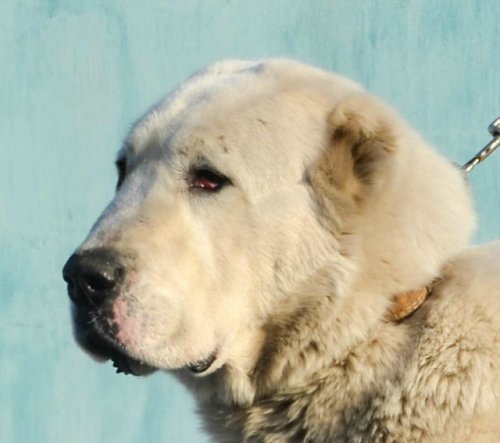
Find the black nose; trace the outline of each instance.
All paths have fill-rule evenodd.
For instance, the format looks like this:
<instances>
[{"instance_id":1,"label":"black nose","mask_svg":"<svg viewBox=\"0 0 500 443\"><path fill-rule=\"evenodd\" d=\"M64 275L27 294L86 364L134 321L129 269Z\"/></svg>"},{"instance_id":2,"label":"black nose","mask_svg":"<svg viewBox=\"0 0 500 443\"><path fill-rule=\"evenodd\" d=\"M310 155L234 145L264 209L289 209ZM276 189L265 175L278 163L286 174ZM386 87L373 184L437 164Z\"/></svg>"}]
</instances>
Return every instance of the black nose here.
<instances>
[{"instance_id":1,"label":"black nose","mask_svg":"<svg viewBox=\"0 0 500 443\"><path fill-rule=\"evenodd\" d=\"M112 250L103 248L99 248L72 255L66 263L63 269L63 277L68 285L68 292L69 296L76 305L91 308L99 307L105 300L116 296L124 279L125 270L118 260L118 255Z\"/></svg>"}]
</instances>

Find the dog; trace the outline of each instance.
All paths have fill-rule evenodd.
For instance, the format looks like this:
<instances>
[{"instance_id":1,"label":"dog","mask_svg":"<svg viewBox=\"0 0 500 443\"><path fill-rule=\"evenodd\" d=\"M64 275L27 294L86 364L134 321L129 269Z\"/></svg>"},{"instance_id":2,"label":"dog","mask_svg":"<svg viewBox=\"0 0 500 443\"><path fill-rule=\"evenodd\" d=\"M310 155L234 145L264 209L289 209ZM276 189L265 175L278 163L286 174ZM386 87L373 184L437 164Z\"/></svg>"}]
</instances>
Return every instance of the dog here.
<instances>
[{"instance_id":1,"label":"dog","mask_svg":"<svg viewBox=\"0 0 500 443\"><path fill-rule=\"evenodd\" d=\"M293 61L281 59L257 62L223 61L196 73L146 113L131 129L117 158L118 177L117 192L84 241L64 266L77 343L99 360L112 360L118 371L143 376L159 369L171 372L195 394L206 429L217 442L500 442L500 317L500 245L468 246L476 221L464 171L439 154L390 107L347 78Z\"/></svg>"}]
</instances>

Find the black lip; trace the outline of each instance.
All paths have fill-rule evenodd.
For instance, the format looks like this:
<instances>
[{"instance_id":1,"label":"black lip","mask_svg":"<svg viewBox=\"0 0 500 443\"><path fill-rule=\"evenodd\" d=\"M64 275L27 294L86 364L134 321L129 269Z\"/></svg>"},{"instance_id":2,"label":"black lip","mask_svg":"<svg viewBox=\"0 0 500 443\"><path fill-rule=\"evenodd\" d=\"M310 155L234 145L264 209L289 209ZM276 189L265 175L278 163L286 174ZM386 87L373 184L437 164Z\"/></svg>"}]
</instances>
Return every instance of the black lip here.
<instances>
[{"instance_id":1,"label":"black lip","mask_svg":"<svg viewBox=\"0 0 500 443\"><path fill-rule=\"evenodd\" d=\"M136 376L146 376L151 374L156 371L156 368L152 367L141 361L130 357L120 352L114 351L110 357L116 370L116 373L122 373L126 375L130 374Z\"/></svg>"}]
</instances>

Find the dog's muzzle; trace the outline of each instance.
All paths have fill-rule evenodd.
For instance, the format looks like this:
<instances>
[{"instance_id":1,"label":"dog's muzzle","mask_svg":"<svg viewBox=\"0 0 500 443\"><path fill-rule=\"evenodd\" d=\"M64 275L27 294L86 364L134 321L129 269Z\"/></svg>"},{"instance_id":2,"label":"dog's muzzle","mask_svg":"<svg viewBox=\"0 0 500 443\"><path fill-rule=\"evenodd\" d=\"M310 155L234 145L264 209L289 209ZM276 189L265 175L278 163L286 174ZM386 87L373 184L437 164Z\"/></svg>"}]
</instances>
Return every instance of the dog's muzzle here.
<instances>
[{"instance_id":1,"label":"dog's muzzle","mask_svg":"<svg viewBox=\"0 0 500 443\"><path fill-rule=\"evenodd\" d=\"M67 283L69 296L73 303L73 316L75 337L79 344L94 357L101 360L111 359L118 372L137 375L146 375L154 372L154 368L127 355L117 338L119 327L113 317L112 306L113 302L120 293L123 287L125 279L125 267L121 262L117 253L110 249L100 248L77 253L71 256L63 268L63 278Z\"/></svg>"},{"instance_id":2,"label":"dog's muzzle","mask_svg":"<svg viewBox=\"0 0 500 443\"><path fill-rule=\"evenodd\" d=\"M148 375L157 369L129 356L117 337L121 326L115 321L112 307L114 301L120 294L124 287L126 279L126 268L121 262L118 254L111 249L99 248L73 254L63 268L63 278L67 283L69 296L73 304L73 317L75 338L80 345L95 358L99 360L106 360L111 359L118 373L138 375ZM214 351L205 358L187 364L186 367L195 374L202 374L210 368L216 359L218 353Z\"/></svg>"}]
</instances>

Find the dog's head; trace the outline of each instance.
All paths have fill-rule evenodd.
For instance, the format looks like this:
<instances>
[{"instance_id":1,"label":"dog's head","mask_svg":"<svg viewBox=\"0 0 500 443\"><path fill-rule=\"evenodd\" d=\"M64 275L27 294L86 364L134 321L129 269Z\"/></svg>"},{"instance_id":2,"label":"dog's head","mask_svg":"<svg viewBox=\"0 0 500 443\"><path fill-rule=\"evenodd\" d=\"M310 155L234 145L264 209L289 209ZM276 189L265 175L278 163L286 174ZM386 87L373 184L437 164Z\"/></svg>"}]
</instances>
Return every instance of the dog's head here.
<instances>
[{"instance_id":1,"label":"dog's head","mask_svg":"<svg viewBox=\"0 0 500 443\"><path fill-rule=\"evenodd\" d=\"M134 126L117 158L119 176L116 195L79 248L66 264L63 271L72 303L76 337L81 345L99 358L112 358L120 370L144 375L155 368L170 369L188 367L195 372L209 374L234 357L235 349L247 332L265 323L280 303L289 298L312 296L299 288L312 279L336 297L346 297L354 286L389 294L418 287L432 279L445 261L466 243L474 222L466 187L460 171L435 153L393 112L350 80L293 62L279 60L262 63L228 62L217 64L196 75L151 110Z\"/></svg>"}]
</instances>

